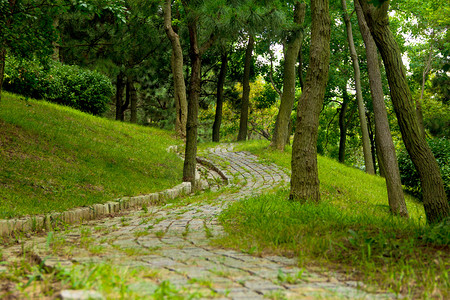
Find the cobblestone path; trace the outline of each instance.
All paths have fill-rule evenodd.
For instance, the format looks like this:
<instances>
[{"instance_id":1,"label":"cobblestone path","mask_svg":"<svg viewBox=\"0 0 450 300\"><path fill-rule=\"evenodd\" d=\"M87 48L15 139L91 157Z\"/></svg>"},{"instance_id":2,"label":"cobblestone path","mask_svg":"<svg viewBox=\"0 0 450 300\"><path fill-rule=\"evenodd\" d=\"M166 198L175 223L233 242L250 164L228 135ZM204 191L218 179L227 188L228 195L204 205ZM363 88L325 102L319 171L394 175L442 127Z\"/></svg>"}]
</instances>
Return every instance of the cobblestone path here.
<instances>
[{"instance_id":1,"label":"cobblestone path","mask_svg":"<svg viewBox=\"0 0 450 300\"><path fill-rule=\"evenodd\" d=\"M210 245L210 240L224 232L216 218L224 207L231 202L287 183L289 179L288 175L276 166L259 162L256 157L246 152L233 152L225 148L215 148L206 156L222 169L226 169L231 186L217 192L217 196L211 201L211 194L206 200L185 204L174 203L159 207L151 207L138 211L131 211L118 216L93 221L45 236L29 238L21 245L4 249L3 253L12 262L19 259L24 249L30 252L50 270L58 265L58 269L75 271L77 266L103 267L113 279L115 274L125 280L124 270L133 275L127 282L126 289L133 292L136 299L151 298L156 294L168 296L160 299L210 298L223 299L328 299L352 298L368 299L389 298L387 294L371 294L357 288L359 282L349 281L340 281L338 275L326 276L296 267L296 260L277 256L256 257L236 251L223 249ZM64 290L60 297L67 299L81 299L89 294L76 294ZM106 291L101 291L101 295L97 293L90 294L94 298L116 298ZM211 172L209 178L214 191L218 174ZM32 292L29 287L29 296L39 296L39 290ZM8 266L0 266L4 272L8 271ZM94 282L101 279L89 278ZM91 289L96 290L95 283ZM202 195L196 196L201 199Z\"/></svg>"}]
</instances>

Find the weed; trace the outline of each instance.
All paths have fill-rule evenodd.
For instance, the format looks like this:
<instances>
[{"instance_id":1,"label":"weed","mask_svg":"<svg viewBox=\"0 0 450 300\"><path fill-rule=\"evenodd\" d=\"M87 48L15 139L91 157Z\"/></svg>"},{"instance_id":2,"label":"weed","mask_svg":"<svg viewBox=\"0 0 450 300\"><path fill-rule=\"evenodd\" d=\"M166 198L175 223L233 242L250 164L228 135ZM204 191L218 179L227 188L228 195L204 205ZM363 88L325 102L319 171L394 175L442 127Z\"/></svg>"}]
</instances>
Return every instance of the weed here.
<instances>
[{"instance_id":1,"label":"weed","mask_svg":"<svg viewBox=\"0 0 450 300\"><path fill-rule=\"evenodd\" d=\"M210 229L207 225L205 221L203 223L206 237L208 238L212 238L213 236L213 235Z\"/></svg>"},{"instance_id":2,"label":"weed","mask_svg":"<svg viewBox=\"0 0 450 300\"><path fill-rule=\"evenodd\" d=\"M264 294L264 298L270 299L273 300L287 300L287 298L284 292L285 291L279 290L272 290L274 291L270 291Z\"/></svg>"},{"instance_id":3,"label":"weed","mask_svg":"<svg viewBox=\"0 0 450 300\"><path fill-rule=\"evenodd\" d=\"M137 231L132 234L136 237L136 238L149 235L149 232L144 230L142 231Z\"/></svg>"},{"instance_id":4,"label":"weed","mask_svg":"<svg viewBox=\"0 0 450 300\"><path fill-rule=\"evenodd\" d=\"M164 236L166 232L163 230L158 230L160 231L156 231L155 234L157 238L161 239L163 236L164 238Z\"/></svg>"},{"instance_id":5,"label":"weed","mask_svg":"<svg viewBox=\"0 0 450 300\"><path fill-rule=\"evenodd\" d=\"M189 224L190 223L186 224L185 230L182 232L182 236L185 237L187 237L189 233Z\"/></svg>"},{"instance_id":6,"label":"weed","mask_svg":"<svg viewBox=\"0 0 450 300\"><path fill-rule=\"evenodd\" d=\"M281 269L279 269L277 277L278 282L281 283L295 284L299 282L302 278L304 270L304 269L295 274L289 274L284 273Z\"/></svg>"},{"instance_id":7,"label":"weed","mask_svg":"<svg viewBox=\"0 0 450 300\"><path fill-rule=\"evenodd\" d=\"M204 287L208 288L212 288L212 281L207 279L197 278L192 278L187 282L192 283L196 283Z\"/></svg>"}]
</instances>

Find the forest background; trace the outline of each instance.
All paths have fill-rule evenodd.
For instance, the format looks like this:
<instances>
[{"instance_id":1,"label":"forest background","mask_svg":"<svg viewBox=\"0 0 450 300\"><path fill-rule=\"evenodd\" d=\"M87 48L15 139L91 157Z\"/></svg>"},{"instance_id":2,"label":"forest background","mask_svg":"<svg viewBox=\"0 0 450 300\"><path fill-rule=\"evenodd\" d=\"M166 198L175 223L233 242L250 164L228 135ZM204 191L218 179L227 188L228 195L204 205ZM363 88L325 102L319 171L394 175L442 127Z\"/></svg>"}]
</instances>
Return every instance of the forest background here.
<instances>
[{"instance_id":1,"label":"forest background","mask_svg":"<svg viewBox=\"0 0 450 300\"><path fill-rule=\"evenodd\" d=\"M230 141L252 139L269 139L273 147L283 150L285 142L289 144L297 128L298 102L308 81L307 75L314 53L312 31L314 9L309 1L143 1L135 0L119 1L1 0L0 76L3 89L28 97L41 98L109 118L172 130L180 137L187 140L186 150L196 148L197 141ZM385 176L387 169L382 167L379 142L376 132L376 116L369 73L369 60L356 4L360 2L363 10L368 1L350 2L329 0L329 69L318 121L316 152L363 170ZM437 159L447 199L450 191L449 140L449 43L450 5L439 1L373 1L372 8L388 12L390 27L406 67L406 78L418 124L418 131L422 132ZM423 197L420 178L405 146L391 97L387 75L380 56L377 61L380 68L383 103L386 108L389 130L398 157L401 179L407 191L419 198ZM287 134L278 138L276 123L285 123ZM189 168L185 166L184 179L190 181ZM188 105L194 103L198 107L192 107L189 120ZM195 129L195 136L189 138L189 128ZM284 119L277 120L282 110L286 111ZM195 151L185 155L195 157ZM282 108L286 101L293 102Z\"/></svg>"}]
</instances>

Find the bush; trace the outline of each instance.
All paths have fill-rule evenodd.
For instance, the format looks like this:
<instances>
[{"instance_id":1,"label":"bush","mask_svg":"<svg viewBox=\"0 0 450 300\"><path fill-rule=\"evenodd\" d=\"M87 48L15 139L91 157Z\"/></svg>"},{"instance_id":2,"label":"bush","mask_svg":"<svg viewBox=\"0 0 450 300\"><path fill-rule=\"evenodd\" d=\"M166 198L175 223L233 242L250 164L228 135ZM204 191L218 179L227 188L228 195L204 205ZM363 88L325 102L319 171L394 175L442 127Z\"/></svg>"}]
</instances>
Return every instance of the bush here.
<instances>
[{"instance_id":1,"label":"bush","mask_svg":"<svg viewBox=\"0 0 450 300\"><path fill-rule=\"evenodd\" d=\"M64 65L56 62L52 62L49 68L44 68L38 61L19 61L8 56L5 72L5 79L4 88L9 91L29 97L40 99L44 98L49 101L75 108L82 111L97 115L104 113L107 109L110 98L113 93L113 88L109 78L97 72L81 68L77 66Z\"/></svg>"},{"instance_id":2,"label":"bush","mask_svg":"<svg viewBox=\"0 0 450 300\"><path fill-rule=\"evenodd\" d=\"M44 86L45 84L43 79L46 75L44 68L38 61L32 60L18 60L13 57L7 57L5 64L5 70L3 88L6 90L28 97L36 98L38 99L43 98Z\"/></svg>"},{"instance_id":3,"label":"bush","mask_svg":"<svg viewBox=\"0 0 450 300\"><path fill-rule=\"evenodd\" d=\"M444 137L442 138L434 138L427 141L438 163L444 183L444 187L447 195L448 200L450 197L450 140ZM407 149L402 149L398 155L398 159L402 184L403 184L408 192L420 199L422 199L422 192L419 175L414 166L406 150Z\"/></svg>"}]
</instances>

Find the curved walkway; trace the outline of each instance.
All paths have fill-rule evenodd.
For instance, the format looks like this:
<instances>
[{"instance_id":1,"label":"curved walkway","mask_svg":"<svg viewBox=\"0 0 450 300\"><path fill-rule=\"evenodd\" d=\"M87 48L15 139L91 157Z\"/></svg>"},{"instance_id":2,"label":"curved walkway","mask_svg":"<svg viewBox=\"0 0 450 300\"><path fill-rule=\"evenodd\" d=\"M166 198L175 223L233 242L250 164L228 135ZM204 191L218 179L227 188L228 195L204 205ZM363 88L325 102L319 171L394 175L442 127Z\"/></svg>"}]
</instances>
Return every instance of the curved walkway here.
<instances>
[{"instance_id":1,"label":"curved walkway","mask_svg":"<svg viewBox=\"0 0 450 300\"><path fill-rule=\"evenodd\" d=\"M184 205L175 203L159 207L151 207L138 211L127 212L119 216L92 221L45 237L28 238L23 245L11 247L3 250L3 255L9 257L10 262L19 259L24 249L29 252L50 270L57 265L61 268L69 270L75 265L102 265L113 266L115 270L135 268L137 272L134 279L127 286L128 290L134 291L138 298L151 298L154 293L171 293L182 298L249 299L313 299L360 298L364 299L389 298L387 294L371 294L356 288L360 283L352 281L340 281L337 275L329 276L320 275L297 267L295 259L276 256L256 257L236 251L223 249L209 245L211 240L224 232L218 221L217 217L227 204L242 198L271 189L278 185L288 184L289 176L275 165L262 163L254 156L246 152L232 152L228 147L220 147L212 150L205 156L222 170L226 170L231 186L217 192L218 196L211 199L211 194L203 200ZM64 290L61 297L67 299L81 299L89 294L76 294ZM213 172L209 174L209 181L212 187L218 182L218 175ZM90 294L93 298L100 295ZM8 271L7 267L3 267L4 271ZM202 195L196 197L201 199Z\"/></svg>"}]
</instances>

